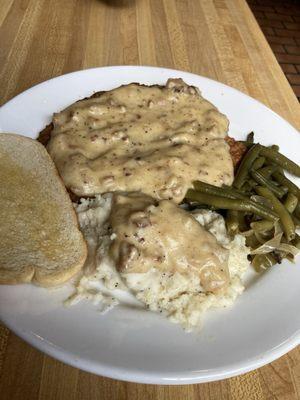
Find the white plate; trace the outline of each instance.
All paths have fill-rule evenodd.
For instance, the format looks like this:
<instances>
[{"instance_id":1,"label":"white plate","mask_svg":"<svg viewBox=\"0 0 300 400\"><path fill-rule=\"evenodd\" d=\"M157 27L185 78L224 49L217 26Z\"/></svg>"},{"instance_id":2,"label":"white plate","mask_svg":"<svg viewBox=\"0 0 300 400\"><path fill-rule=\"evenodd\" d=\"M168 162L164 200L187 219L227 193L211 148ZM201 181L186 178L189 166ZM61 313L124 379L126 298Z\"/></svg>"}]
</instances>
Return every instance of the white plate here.
<instances>
[{"instance_id":1,"label":"white plate","mask_svg":"<svg viewBox=\"0 0 300 400\"><path fill-rule=\"evenodd\" d=\"M130 310L123 307L117 307L103 317L91 304L82 303L67 309L62 306L62 302L69 292L70 288L50 290L24 285L0 288L0 315L3 322L17 334L34 346L55 358L79 368L101 375L129 381L160 384L187 384L221 379L246 372L270 362L290 350L300 342L300 267L299 259L297 265L286 263L274 267L258 279L254 279L232 309L210 312L201 334L187 334L180 327L169 322L159 315L148 312ZM199 87L205 97L214 103L230 120L230 135L243 139L248 131L255 130L257 140L267 144L278 143L283 153L300 163L300 136L296 130L276 114L257 101L223 84L189 73L159 68L123 66L92 69L73 73L56 78L29 89L0 108L0 131L24 134L34 138L51 119L52 114L77 100L100 90L107 90L132 81L147 84L164 84L169 77L181 77L188 83Z\"/></svg>"}]
</instances>

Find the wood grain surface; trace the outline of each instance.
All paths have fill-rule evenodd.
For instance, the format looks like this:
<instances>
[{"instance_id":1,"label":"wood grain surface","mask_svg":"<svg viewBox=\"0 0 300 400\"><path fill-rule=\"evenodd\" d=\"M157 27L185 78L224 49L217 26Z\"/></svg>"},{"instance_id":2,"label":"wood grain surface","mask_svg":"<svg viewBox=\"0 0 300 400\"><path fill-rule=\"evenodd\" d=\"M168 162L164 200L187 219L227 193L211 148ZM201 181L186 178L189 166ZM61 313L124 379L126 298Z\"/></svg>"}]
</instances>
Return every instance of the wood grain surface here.
<instances>
[{"instance_id":1,"label":"wood grain surface","mask_svg":"<svg viewBox=\"0 0 300 400\"><path fill-rule=\"evenodd\" d=\"M300 109L299 104L256 22L244 0L51 0L0 0L0 104L4 103L19 93L35 84L64 73L90 67L127 64L152 65L182 69L218 80L234 87L258 99L278 113L299 129L300 125ZM300 353L298 348L271 364L242 376L213 383L177 387L145 385L126 383L96 376L65 365L41 353L22 341L4 327L0 327L0 400L107 399L166 399L237 400L241 399L284 400L300 399Z\"/></svg>"}]
</instances>

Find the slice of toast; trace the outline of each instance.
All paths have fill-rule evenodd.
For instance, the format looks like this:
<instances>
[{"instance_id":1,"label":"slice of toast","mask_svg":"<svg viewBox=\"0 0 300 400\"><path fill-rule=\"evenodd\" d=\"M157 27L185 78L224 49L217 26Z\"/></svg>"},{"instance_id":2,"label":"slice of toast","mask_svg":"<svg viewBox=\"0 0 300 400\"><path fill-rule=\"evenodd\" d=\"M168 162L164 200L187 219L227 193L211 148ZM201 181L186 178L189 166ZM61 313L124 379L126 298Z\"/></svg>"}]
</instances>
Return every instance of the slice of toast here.
<instances>
[{"instance_id":1,"label":"slice of toast","mask_svg":"<svg viewBox=\"0 0 300 400\"><path fill-rule=\"evenodd\" d=\"M44 287L60 285L65 282L77 273L83 266L87 253L87 246L79 229L75 212L67 192L58 174L54 164L44 147L35 140L14 134L0 134L0 197L1 201L0 218L0 284L14 284L32 282Z\"/></svg>"}]
</instances>

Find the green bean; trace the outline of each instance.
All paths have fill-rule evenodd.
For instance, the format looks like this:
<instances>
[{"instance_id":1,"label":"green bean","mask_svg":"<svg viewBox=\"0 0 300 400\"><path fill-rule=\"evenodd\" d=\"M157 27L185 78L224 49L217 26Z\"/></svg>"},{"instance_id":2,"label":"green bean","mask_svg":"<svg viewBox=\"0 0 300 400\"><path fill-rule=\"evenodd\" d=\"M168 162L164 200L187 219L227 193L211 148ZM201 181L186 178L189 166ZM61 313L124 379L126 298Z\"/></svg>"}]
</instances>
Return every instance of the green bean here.
<instances>
[{"instance_id":1,"label":"green bean","mask_svg":"<svg viewBox=\"0 0 300 400\"><path fill-rule=\"evenodd\" d=\"M268 147L276 151L280 151L278 150L280 149L278 145L272 145Z\"/></svg>"},{"instance_id":2,"label":"green bean","mask_svg":"<svg viewBox=\"0 0 300 400\"><path fill-rule=\"evenodd\" d=\"M286 198L284 202L284 205L286 209L287 209L289 213L293 213L298 203L298 198L292 193L288 193Z\"/></svg>"},{"instance_id":3,"label":"green bean","mask_svg":"<svg viewBox=\"0 0 300 400\"><path fill-rule=\"evenodd\" d=\"M228 188L223 188L214 186L203 182L198 181L194 181L196 182L193 182L194 188L198 191L202 193L206 193L211 195L222 196L231 199L244 199L248 198L246 196L239 193Z\"/></svg>"},{"instance_id":4,"label":"green bean","mask_svg":"<svg viewBox=\"0 0 300 400\"><path fill-rule=\"evenodd\" d=\"M257 170L263 167L263 166L265 162L265 157L259 157L253 162L252 167L252 169Z\"/></svg>"},{"instance_id":5,"label":"green bean","mask_svg":"<svg viewBox=\"0 0 300 400\"><path fill-rule=\"evenodd\" d=\"M273 256L273 255L269 253L267 254L256 254L253 259L252 262L252 264L256 271L258 272L262 269L266 269L271 267L276 264L276 260Z\"/></svg>"},{"instance_id":6,"label":"green bean","mask_svg":"<svg viewBox=\"0 0 300 400\"><path fill-rule=\"evenodd\" d=\"M259 173L265 177L268 178L277 170L277 167L274 165L269 165L267 166L266 166L258 170Z\"/></svg>"},{"instance_id":7,"label":"green bean","mask_svg":"<svg viewBox=\"0 0 300 400\"><path fill-rule=\"evenodd\" d=\"M299 228L300 226L300 219L294 215L292 214L291 216L294 223L297 228Z\"/></svg>"},{"instance_id":8,"label":"green bean","mask_svg":"<svg viewBox=\"0 0 300 400\"><path fill-rule=\"evenodd\" d=\"M231 235L235 235L239 230L238 211L232 210L228 210L226 214L226 224L228 232Z\"/></svg>"},{"instance_id":9,"label":"green bean","mask_svg":"<svg viewBox=\"0 0 300 400\"><path fill-rule=\"evenodd\" d=\"M299 201L295 209L294 213L299 219L300 217L300 203Z\"/></svg>"},{"instance_id":10,"label":"green bean","mask_svg":"<svg viewBox=\"0 0 300 400\"><path fill-rule=\"evenodd\" d=\"M244 212L238 211L238 215L239 231L242 232L246 231L249 229L249 225L250 224L246 223L246 216Z\"/></svg>"},{"instance_id":11,"label":"green bean","mask_svg":"<svg viewBox=\"0 0 300 400\"><path fill-rule=\"evenodd\" d=\"M272 161L266 158L266 160L265 165L270 167L272 167L270 166L275 167L276 172L278 172L284 175L284 169L280 166Z\"/></svg>"},{"instance_id":12,"label":"green bean","mask_svg":"<svg viewBox=\"0 0 300 400\"><path fill-rule=\"evenodd\" d=\"M262 206L271 210L274 210L273 204L269 200L264 197L257 195L256 196L255 194L250 196L250 200Z\"/></svg>"},{"instance_id":13,"label":"green bean","mask_svg":"<svg viewBox=\"0 0 300 400\"><path fill-rule=\"evenodd\" d=\"M273 149L265 147L260 145L260 154L266 157L285 169L286 170L292 174L297 176L300 177L300 166L296 164L296 163L289 159L285 156L278 152Z\"/></svg>"},{"instance_id":14,"label":"green bean","mask_svg":"<svg viewBox=\"0 0 300 400\"><path fill-rule=\"evenodd\" d=\"M283 185L288 188L291 193L292 193L300 199L300 191L298 187L291 181L287 178L281 173L277 171L276 171L272 173L273 178L274 177L276 181L282 185Z\"/></svg>"},{"instance_id":15,"label":"green bean","mask_svg":"<svg viewBox=\"0 0 300 400\"><path fill-rule=\"evenodd\" d=\"M247 135L246 141L252 143L254 142L254 133L253 131L251 132Z\"/></svg>"},{"instance_id":16,"label":"green bean","mask_svg":"<svg viewBox=\"0 0 300 400\"><path fill-rule=\"evenodd\" d=\"M247 182L251 188L252 189L259 184L253 179L248 179Z\"/></svg>"},{"instance_id":17,"label":"green bean","mask_svg":"<svg viewBox=\"0 0 300 400\"><path fill-rule=\"evenodd\" d=\"M279 218L270 210L255 203L248 200L240 199L231 199L223 197L201 193L191 189L187 190L186 198L189 200L196 201L201 204L205 204L216 207L220 209L227 209L231 210L242 211L255 214L261 217L271 221L275 221Z\"/></svg>"},{"instance_id":18,"label":"green bean","mask_svg":"<svg viewBox=\"0 0 300 400\"><path fill-rule=\"evenodd\" d=\"M257 232L263 232L268 231L274 228L274 222L266 220L263 220L259 221L251 222L250 225L251 229L252 229Z\"/></svg>"},{"instance_id":19,"label":"green bean","mask_svg":"<svg viewBox=\"0 0 300 400\"><path fill-rule=\"evenodd\" d=\"M259 144L255 144L246 154L243 158L240 164L234 181L233 186L239 189L240 189L246 180L249 171L252 166L253 163L259 155L260 150L260 146Z\"/></svg>"},{"instance_id":20,"label":"green bean","mask_svg":"<svg viewBox=\"0 0 300 400\"><path fill-rule=\"evenodd\" d=\"M295 236L295 228L294 223L290 215L286 209L283 205L268 188L260 186L259 186L255 188L255 190L259 195L263 196L271 201L274 207L275 212L277 213L280 219L281 224L286 237L289 241L293 239Z\"/></svg>"},{"instance_id":21,"label":"green bean","mask_svg":"<svg viewBox=\"0 0 300 400\"><path fill-rule=\"evenodd\" d=\"M258 240L260 244L264 244L268 241L274 237L273 232L271 231L264 231L260 232L258 231L254 231L254 234L257 239Z\"/></svg>"},{"instance_id":22,"label":"green bean","mask_svg":"<svg viewBox=\"0 0 300 400\"><path fill-rule=\"evenodd\" d=\"M246 181L241 188L241 189L244 193L245 195L248 192L250 195L251 190L252 192L253 186L250 185L248 181Z\"/></svg>"},{"instance_id":23,"label":"green bean","mask_svg":"<svg viewBox=\"0 0 300 400\"><path fill-rule=\"evenodd\" d=\"M245 196L244 190L243 192L241 189L234 188L233 186L223 185L222 188L225 189L232 191L233 193L237 193L238 194L243 195L244 198Z\"/></svg>"},{"instance_id":24,"label":"green bean","mask_svg":"<svg viewBox=\"0 0 300 400\"><path fill-rule=\"evenodd\" d=\"M297 233L295 239L291 242L293 246L298 247L296 248L300 249L300 237Z\"/></svg>"},{"instance_id":25,"label":"green bean","mask_svg":"<svg viewBox=\"0 0 300 400\"><path fill-rule=\"evenodd\" d=\"M259 242L254 234L251 235L247 236L246 237L246 246L252 249L254 249L258 247L259 245L260 247L260 242Z\"/></svg>"},{"instance_id":26,"label":"green bean","mask_svg":"<svg viewBox=\"0 0 300 400\"><path fill-rule=\"evenodd\" d=\"M266 187L278 197L281 198L286 194L288 190L287 188L279 187L273 184L273 182L269 180L258 172L259 171L251 170L251 175L256 182L261 185Z\"/></svg>"},{"instance_id":27,"label":"green bean","mask_svg":"<svg viewBox=\"0 0 300 400\"><path fill-rule=\"evenodd\" d=\"M238 142L244 144L244 146L248 147L246 148L250 148L255 145L254 144L254 143L250 141L240 141Z\"/></svg>"}]
</instances>

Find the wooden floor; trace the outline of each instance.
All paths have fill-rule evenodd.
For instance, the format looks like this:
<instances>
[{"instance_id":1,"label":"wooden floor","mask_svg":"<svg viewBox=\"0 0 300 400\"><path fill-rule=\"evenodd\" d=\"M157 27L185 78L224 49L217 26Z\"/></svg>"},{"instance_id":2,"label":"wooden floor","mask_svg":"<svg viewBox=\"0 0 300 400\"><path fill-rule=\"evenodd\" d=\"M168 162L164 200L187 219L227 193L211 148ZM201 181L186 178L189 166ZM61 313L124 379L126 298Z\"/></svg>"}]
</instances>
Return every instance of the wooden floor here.
<instances>
[{"instance_id":1,"label":"wooden floor","mask_svg":"<svg viewBox=\"0 0 300 400\"><path fill-rule=\"evenodd\" d=\"M268 41L288 80L300 102L300 0L248 0L249 5Z\"/></svg>"}]
</instances>

